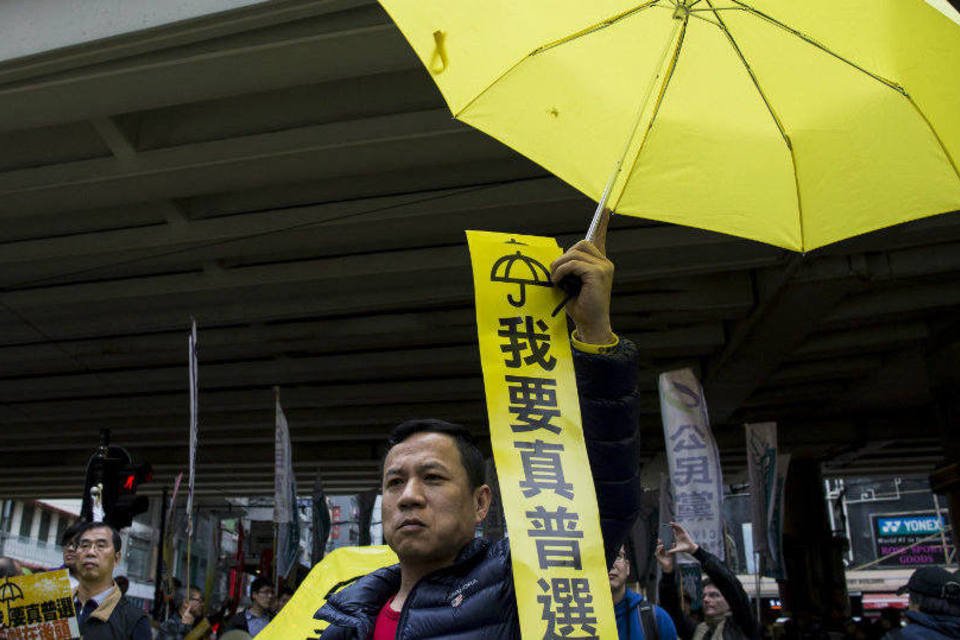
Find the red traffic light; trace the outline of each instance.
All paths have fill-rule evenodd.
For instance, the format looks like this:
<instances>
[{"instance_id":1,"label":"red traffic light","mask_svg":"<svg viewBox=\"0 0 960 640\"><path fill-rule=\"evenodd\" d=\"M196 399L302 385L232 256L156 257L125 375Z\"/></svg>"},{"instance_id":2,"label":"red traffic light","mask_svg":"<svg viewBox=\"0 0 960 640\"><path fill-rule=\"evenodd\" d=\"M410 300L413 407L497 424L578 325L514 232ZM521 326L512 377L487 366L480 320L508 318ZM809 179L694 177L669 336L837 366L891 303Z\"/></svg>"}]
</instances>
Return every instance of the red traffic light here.
<instances>
[{"instance_id":1,"label":"red traffic light","mask_svg":"<svg viewBox=\"0 0 960 640\"><path fill-rule=\"evenodd\" d=\"M124 488L129 491L133 491L135 486L135 475L128 474L123 484Z\"/></svg>"}]
</instances>

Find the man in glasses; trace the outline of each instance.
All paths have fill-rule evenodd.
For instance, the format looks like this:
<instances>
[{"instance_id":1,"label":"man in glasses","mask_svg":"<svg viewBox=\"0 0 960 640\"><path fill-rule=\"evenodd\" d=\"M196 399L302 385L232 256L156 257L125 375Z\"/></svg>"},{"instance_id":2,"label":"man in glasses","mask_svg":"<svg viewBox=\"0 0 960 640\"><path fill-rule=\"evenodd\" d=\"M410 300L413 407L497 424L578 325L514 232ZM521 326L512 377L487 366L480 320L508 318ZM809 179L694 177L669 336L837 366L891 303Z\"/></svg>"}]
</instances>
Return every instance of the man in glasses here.
<instances>
[{"instance_id":1,"label":"man in glasses","mask_svg":"<svg viewBox=\"0 0 960 640\"><path fill-rule=\"evenodd\" d=\"M250 594L251 604L247 609L238 612L225 624L228 630L237 629L247 632L251 637L256 635L265 628L272 618L272 612L274 604L275 592L274 588L269 580L263 577L257 577L250 584Z\"/></svg>"},{"instance_id":2,"label":"man in glasses","mask_svg":"<svg viewBox=\"0 0 960 640\"><path fill-rule=\"evenodd\" d=\"M88 523L83 526L75 539L75 565L79 583L74 595L81 636L86 640L153 640L148 617L123 595L113 579L114 570L121 557L121 540L118 532L105 523Z\"/></svg>"},{"instance_id":3,"label":"man in glasses","mask_svg":"<svg viewBox=\"0 0 960 640\"><path fill-rule=\"evenodd\" d=\"M60 544L62 548L63 565L59 569L67 568L68 572L68 577L72 591L76 589L79 583L77 578L76 561L76 539L86 523L80 522L76 522L65 529L60 538Z\"/></svg>"}]
</instances>

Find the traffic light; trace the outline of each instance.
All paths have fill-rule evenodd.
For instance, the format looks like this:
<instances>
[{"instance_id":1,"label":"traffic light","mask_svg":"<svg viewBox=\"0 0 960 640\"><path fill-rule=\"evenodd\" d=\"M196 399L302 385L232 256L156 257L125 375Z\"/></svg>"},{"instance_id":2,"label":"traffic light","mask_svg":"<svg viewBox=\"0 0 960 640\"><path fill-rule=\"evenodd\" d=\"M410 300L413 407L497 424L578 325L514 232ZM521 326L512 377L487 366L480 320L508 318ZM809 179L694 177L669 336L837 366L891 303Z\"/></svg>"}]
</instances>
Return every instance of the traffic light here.
<instances>
[{"instance_id":1,"label":"traffic light","mask_svg":"<svg viewBox=\"0 0 960 640\"><path fill-rule=\"evenodd\" d=\"M141 484L152 480L152 469L149 463L134 463L129 453L121 447L109 445L109 430L102 430L99 448L88 461L81 511L81 519L89 522L101 520L117 529L130 527L133 517L146 511L149 506L149 500L144 496L136 496L137 490Z\"/></svg>"},{"instance_id":2,"label":"traffic light","mask_svg":"<svg viewBox=\"0 0 960 640\"><path fill-rule=\"evenodd\" d=\"M152 479L152 466L148 463L130 463L119 469L113 483L116 491L110 510L105 507L105 521L117 530L131 526L134 516L146 511L149 507L148 497L135 495L139 485Z\"/></svg>"}]
</instances>

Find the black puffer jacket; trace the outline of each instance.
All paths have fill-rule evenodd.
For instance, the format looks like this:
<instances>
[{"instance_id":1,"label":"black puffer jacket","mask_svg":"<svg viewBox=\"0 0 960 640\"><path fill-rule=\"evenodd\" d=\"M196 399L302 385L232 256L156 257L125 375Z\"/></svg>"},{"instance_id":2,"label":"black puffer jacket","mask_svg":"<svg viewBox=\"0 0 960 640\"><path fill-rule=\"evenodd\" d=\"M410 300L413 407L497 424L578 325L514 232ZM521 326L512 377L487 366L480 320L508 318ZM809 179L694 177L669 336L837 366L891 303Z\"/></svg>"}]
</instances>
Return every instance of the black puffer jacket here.
<instances>
[{"instance_id":1,"label":"black puffer jacket","mask_svg":"<svg viewBox=\"0 0 960 640\"><path fill-rule=\"evenodd\" d=\"M622 339L617 347L604 355L587 354L574 350L574 356L584 433L594 478L607 561L609 567L639 510L641 493L640 486L636 347L628 341ZM424 577L412 590L402 609L397 640L420 640L444 638L450 640L520 640L517 608L511 569L509 542L475 539L462 550L454 564ZM331 622L321 640L367 640L372 637L376 617L383 606L398 590L400 585L400 566L392 566L370 574L333 596L315 616Z\"/></svg>"}]
</instances>

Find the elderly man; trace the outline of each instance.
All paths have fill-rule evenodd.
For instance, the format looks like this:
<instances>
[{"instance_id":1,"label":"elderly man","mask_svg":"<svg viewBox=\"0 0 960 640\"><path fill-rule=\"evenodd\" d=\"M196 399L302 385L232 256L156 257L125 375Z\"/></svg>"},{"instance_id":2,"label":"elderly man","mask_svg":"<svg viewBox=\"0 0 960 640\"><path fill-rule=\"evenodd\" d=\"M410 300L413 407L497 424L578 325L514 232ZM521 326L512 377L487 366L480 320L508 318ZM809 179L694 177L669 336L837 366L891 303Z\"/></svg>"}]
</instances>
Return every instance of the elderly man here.
<instances>
[{"instance_id":1,"label":"elderly man","mask_svg":"<svg viewBox=\"0 0 960 640\"><path fill-rule=\"evenodd\" d=\"M322 640L363 640L453 638L464 640L487 638L520 639L518 615L508 539L494 542L474 537L476 526L485 518L491 502L491 490L484 482L483 456L465 428L438 420L417 420L400 424L391 435L383 465L382 502L384 536L400 560L399 565L376 571L334 595L316 615L332 624L322 634ZM612 333L609 311L613 266L594 245L583 240L551 265L554 283L571 274L582 281L581 291L565 307L576 324L573 345L584 431L595 483L607 561L609 567L638 511L639 479L636 393L637 359L634 346Z\"/></svg>"},{"instance_id":2,"label":"elderly man","mask_svg":"<svg viewBox=\"0 0 960 640\"><path fill-rule=\"evenodd\" d=\"M951 572L939 567L924 567L916 570L911 576L907 584L898 590L899 594L909 592L910 605L906 616L909 622L905 627L891 631L884 636L883 640L943 640L960 638L960 574Z\"/></svg>"},{"instance_id":3,"label":"elderly man","mask_svg":"<svg viewBox=\"0 0 960 640\"><path fill-rule=\"evenodd\" d=\"M114 570L121 557L121 540L118 532L105 523L89 523L82 528L76 538L76 565L79 584L75 592L75 605L78 616L80 633L84 640L152 640L152 635L148 616L122 594L113 579Z\"/></svg>"}]
</instances>

